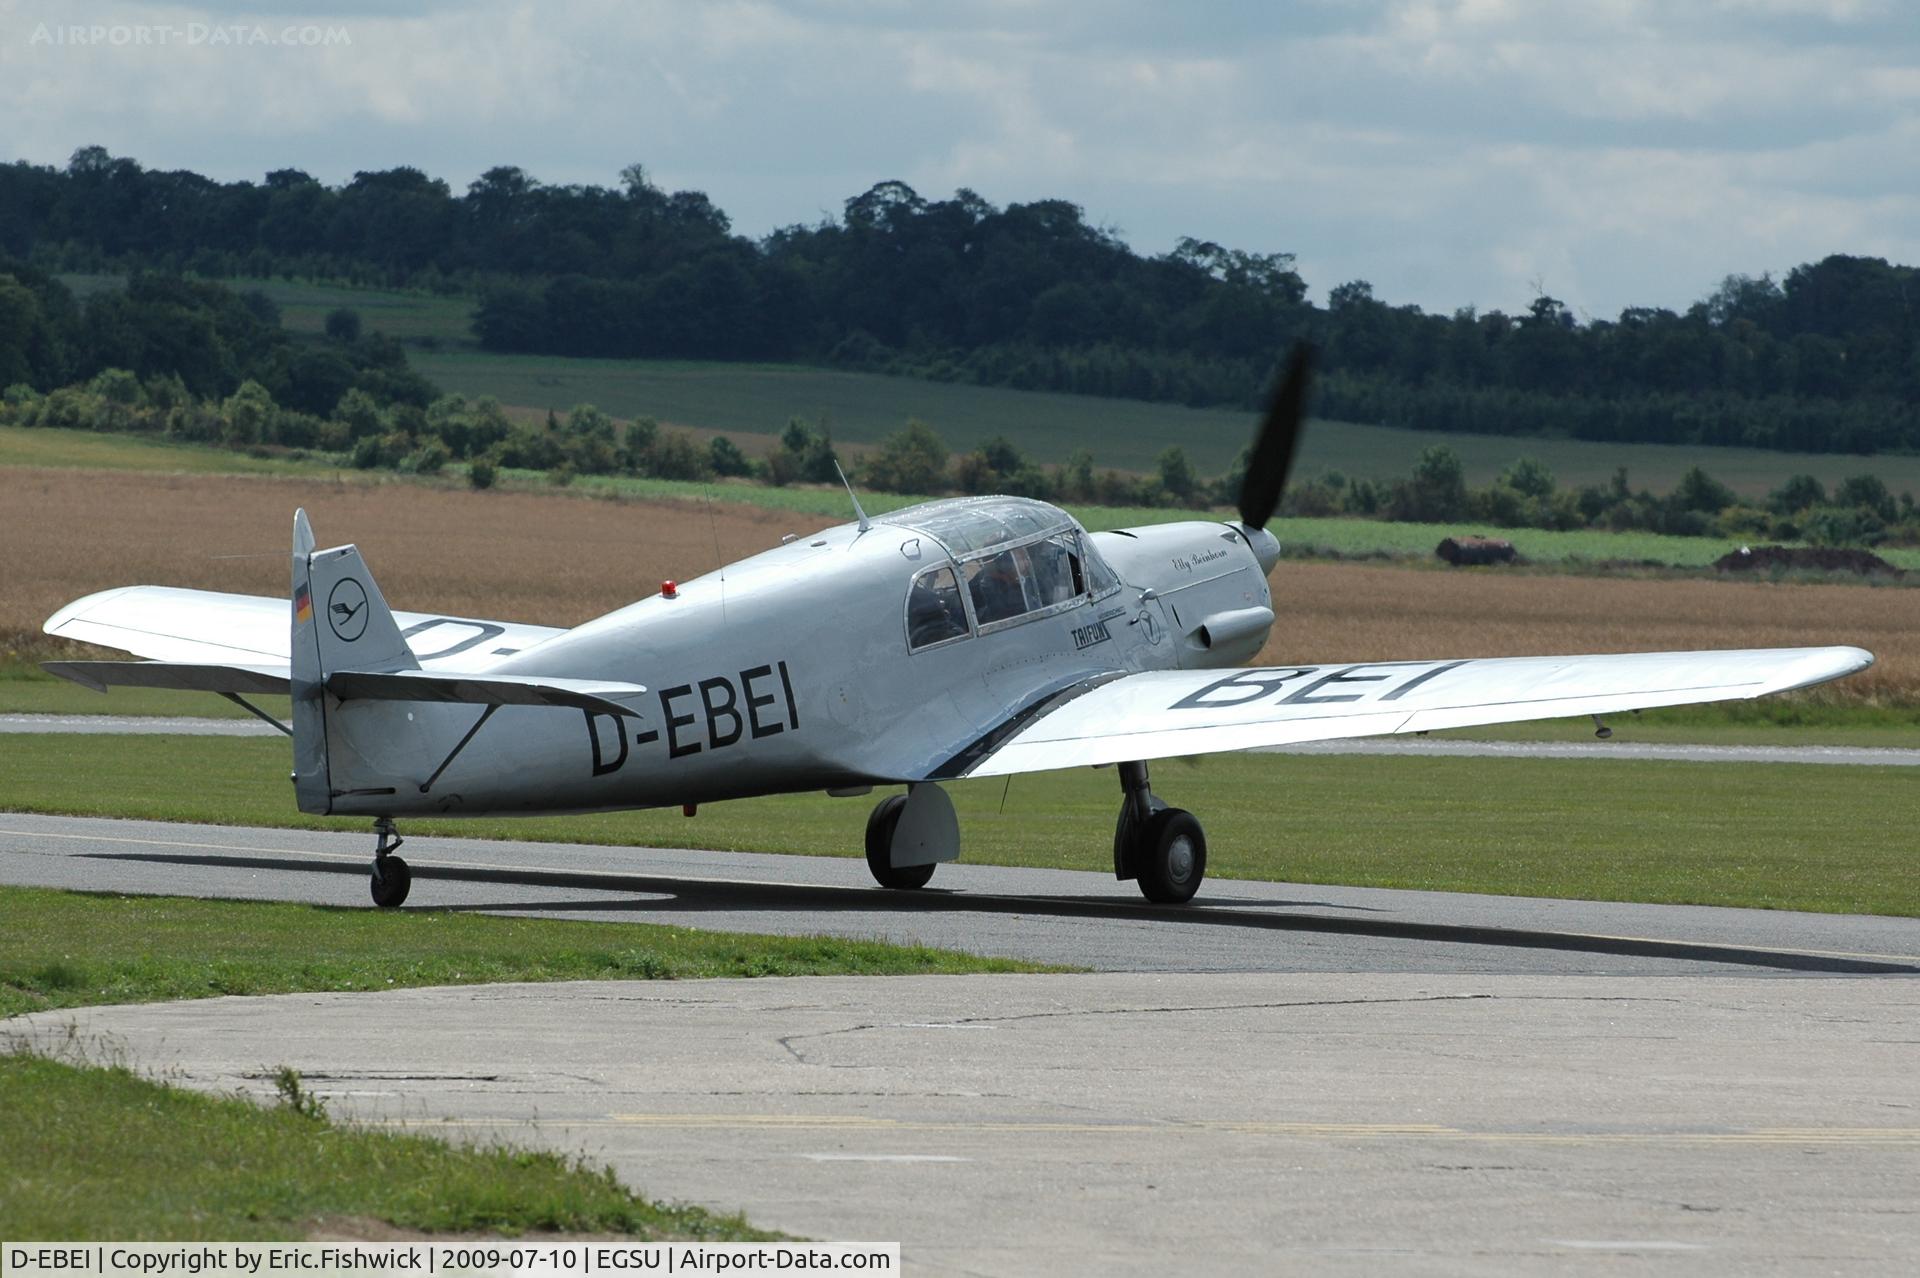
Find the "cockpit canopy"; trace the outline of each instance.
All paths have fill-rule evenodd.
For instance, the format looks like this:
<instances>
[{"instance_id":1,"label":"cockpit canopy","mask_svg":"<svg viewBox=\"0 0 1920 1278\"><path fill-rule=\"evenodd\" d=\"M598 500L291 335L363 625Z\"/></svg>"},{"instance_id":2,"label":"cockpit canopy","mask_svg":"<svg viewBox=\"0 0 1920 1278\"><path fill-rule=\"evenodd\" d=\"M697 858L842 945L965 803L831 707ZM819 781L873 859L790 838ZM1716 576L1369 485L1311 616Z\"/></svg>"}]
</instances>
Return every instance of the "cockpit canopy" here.
<instances>
[{"instance_id":1,"label":"cockpit canopy","mask_svg":"<svg viewBox=\"0 0 1920 1278\"><path fill-rule=\"evenodd\" d=\"M1034 499L1009 496L982 496L923 503L879 516L873 522L912 528L941 542L957 560L1049 534L1079 528L1070 515L1054 506Z\"/></svg>"},{"instance_id":2,"label":"cockpit canopy","mask_svg":"<svg viewBox=\"0 0 1920 1278\"><path fill-rule=\"evenodd\" d=\"M1074 520L1060 509L1036 500L1013 497L982 497L925 504L898 511L875 520L913 529L940 543L958 563L933 565L916 575L908 591L907 622L909 648L918 650L1065 611L1118 588L1119 582Z\"/></svg>"}]
</instances>

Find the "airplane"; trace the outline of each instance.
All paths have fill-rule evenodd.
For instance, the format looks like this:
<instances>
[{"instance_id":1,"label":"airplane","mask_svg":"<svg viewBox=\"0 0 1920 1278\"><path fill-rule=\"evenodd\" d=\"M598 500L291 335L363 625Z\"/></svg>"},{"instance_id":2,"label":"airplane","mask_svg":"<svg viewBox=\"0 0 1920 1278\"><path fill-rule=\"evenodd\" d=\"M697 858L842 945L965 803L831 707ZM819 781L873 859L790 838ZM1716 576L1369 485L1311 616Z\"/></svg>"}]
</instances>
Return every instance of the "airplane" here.
<instances>
[{"instance_id":1,"label":"airplane","mask_svg":"<svg viewBox=\"0 0 1920 1278\"><path fill-rule=\"evenodd\" d=\"M1113 766L1120 790L1112 869L1157 904L1188 903L1204 880L1209 850L1200 820L1152 792L1147 764L1167 757L1569 716L1602 716L1653 707L1760 696L1814 685L1868 668L1873 655L1854 646L1406 661L1317 661L1248 668L1277 621L1269 580L1281 547L1266 525L1278 507L1301 430L1311 354L1296 347L1254 437L1236 520L1196 520L1095 532L1047 502L1006 495L935 500L869 519L849 484L856 521L774 547L570 629L392 610L355 545L319 550L304 510L295 512L288 597L258 597L146 585L107 590L69 603L44 624L46 633L128 652L141 661L47 661L48 670L90 687L137 686L218 692L291 737L293 796L302 813L373 817L372 902L389 909L406 901L411 881L396 822L403 817L564 813L683 806L787 792L856 796L903 785L872 808L864 830L868 869L884 889L917 890L962 849L947 782L1046 770ZM291 723L280 722L247 698L289 694Z\"/></svg>"}]
</instances>

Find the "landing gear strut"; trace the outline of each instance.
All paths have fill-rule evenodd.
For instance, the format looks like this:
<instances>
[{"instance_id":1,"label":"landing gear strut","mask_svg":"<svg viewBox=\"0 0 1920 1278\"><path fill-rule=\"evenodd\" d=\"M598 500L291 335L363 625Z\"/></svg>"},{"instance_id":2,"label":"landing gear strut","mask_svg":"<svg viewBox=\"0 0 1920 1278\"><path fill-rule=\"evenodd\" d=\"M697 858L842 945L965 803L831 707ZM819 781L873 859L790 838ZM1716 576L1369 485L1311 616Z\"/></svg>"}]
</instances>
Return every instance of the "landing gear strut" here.
<instances>
[{"instance_id":1,"label":"landing gear strut","mask_svg":"<svg viewBox=\"0 0 1920 1278\"><path fill-rule=\"evenodd\" d=\"M410 890L411 876L407 863L394 853L403 843L391 818L376 819L375 826L377 842L371 870L371 896L374 904L381 908L397 908L405 901Z\"/></svg>"},{"instance_id":2,"label":"landing gear strut","mask_svg":"<svg viewBox=\"0 0 1920 1278\"><path fill-rule=\"evenodd\" d=\"M1113 845L1116 878L1134 878L1147 900L1161 904L1182 904L1192 899L1204 877L1207 853L1205 836L1199 821L1186 810L1167 807L1150 791L1146 764L1137 762L1117 765L1124 796Z\"/></svg>"}]
</instances>

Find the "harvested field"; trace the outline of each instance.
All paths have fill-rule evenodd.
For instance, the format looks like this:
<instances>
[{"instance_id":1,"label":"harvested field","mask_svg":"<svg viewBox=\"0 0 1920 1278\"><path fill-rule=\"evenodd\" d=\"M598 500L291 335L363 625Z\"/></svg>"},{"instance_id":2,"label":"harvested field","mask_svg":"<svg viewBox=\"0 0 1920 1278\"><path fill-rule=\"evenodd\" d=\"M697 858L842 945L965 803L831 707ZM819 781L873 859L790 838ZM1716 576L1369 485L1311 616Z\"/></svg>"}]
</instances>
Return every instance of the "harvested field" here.
<instances>
[{"instance_id":1,"label":"harvested field","mask_svg":"<svg viewBox=\"0 0 1920 1278\"><path fill-rule=\"evenodd\" d=\"M322 546L357 542L394 607L570 626L655 592L663 578L687 579L775 544L785 532L806 533L837 520L735 504L633 503L558 494L441 489L409 484L0 467L0 639L37 635L42 621L62 604L87 593L117 585L157 584L275 595L286 593L293 510L305 506Z\"/></svg>"},{"instance_id":2,"label":"harvested field","mask_svg":"<svg viewBox=\"0 0 1920 1278\"><path fill-rule=\"evenodd\" d=\"M1862 585L1512 575L1496 570L1437 572L1347 564L1283 562L1272 576L1278 625L1258 660L1271 663L1814 645L1853 643L1876 653L1876 667L1830 687L1833 695L1851 701L1913 704L1920 695L1920 591Z\"/></svg>"},{"instance_id":3,"label":"harvested field","mask_svg":"<svg viewBox=\"0 0 1920 1278\"><path fill-rule=\"evenodd\" d=\"M617 502L564 494L439 490L404 484L343 484L314 480L0 468L0 645L37 654L39 624L58 606L80 595L115 585L152 583L270 594L285 592L292 509L305 504L323 545L357 541L396 607L569 625L653 592L663 577L685 579L776 543L783 532L806 533L837 519L728 504ZM1457 656L1851 643L1872 649L1881 660L1872 671L1835 686L1836 697L1920 703L1920 590L1858 585L1508 575L1289 561L1273 577L1279 623L1260 660L1376 660Z\"/></svg>"}]
</instances>

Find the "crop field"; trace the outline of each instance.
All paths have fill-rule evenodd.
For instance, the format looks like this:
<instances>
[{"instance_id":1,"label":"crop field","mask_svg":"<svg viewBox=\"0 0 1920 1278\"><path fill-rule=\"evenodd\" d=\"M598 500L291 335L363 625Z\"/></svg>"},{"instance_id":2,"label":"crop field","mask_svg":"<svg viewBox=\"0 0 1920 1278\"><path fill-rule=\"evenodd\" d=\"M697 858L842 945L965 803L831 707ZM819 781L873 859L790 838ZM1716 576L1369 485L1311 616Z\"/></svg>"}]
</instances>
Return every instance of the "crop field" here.
<instances>
[{"instance_id":1,"label":"crop field","mask_svg":"<svg viewBox=\"0 0 1920 1278\"><path fill-rule=\"evenodd\" d=\"M1203 475L1220 474L1250 439L1255 418L1250 412L934 382L793 365L581 359L444 350L413 354L414 365L444 388L472 395L493 394L505 404L563 413L575 403L593 403L619 417L650 416L672 424L728 433L752 451L764 450L746 436L772 439L793 415L829 422L836 441L873 444L915 417L930 424L956 451L1003 434L1043 463L1063 462L1076 448L1089 447L1099 467L1145 472L1168 445L1179 443ZM1875 473L1895 491L1920 489L1920 457L1794 454L1740 448L1605 444L1564 439L1441 434L1333 421L1313 422L1302 444L1299 473L1310 476L1330 469L1377 480L1405 476L1423 449L1442 442L1460 455L1469 484L1485 485L1522 455L1545 461L1562 485L1604 484L1624 465L1632 485L1666 492L1695 464L1750 498L1761 496L1795 473L1813 473L1830 487L1846 476Z\"/></svg>"},{"instance_id":2,"label":"crop field","mask_svg":"<svg viewBox=\"0 0 1920 1278\"><path fill-rule=\"evenodd\" d=\"M490 491L314 478L242 477L109 471L8 469L0 472L0 544L7 548L5 584L0 590L0 652L41 653L39 626L59 606L85 593L118 585L148 583L276 595L284 593L292 509L306 505L322 544L358 542L395 607L570 626L652 593L662 579L689 580L717 566L844 518L723 503L612 501L534 491ZM1826 694L1849 702L1920 703L1920 589L1855 585L1570 576L1291 560L1273 578L1278 623L1261 661L1383 660L1479 655L1852 643L1876 651L1880 664Z\"/></svg>"},{"instance_id":3,"label":"crop field","mask_svg":"<svg viewBox=\"0 0 1920 1278\"><path fill-rule=\"evenodd\" d=\"M466 296L365 288L278 279L237 278L218 281L237 291L260 291L279 307L283 325L292 332L317 335L324 331L325 317L341 306L358 311L366 332L379 331L408 342L426 341L453 346L474 344L470 323L475 299ZM67 274L60 278L80 298L102 290L124 286L123 276Z\"/></svg>"},{"instance_id":4,"label":"crop field","mask_svg":"<svg viewBox=\"0 0 1920 1278\"><path fill-rule=\"evenodd\" d=\"M280 306L285 326L296 333L319 334L329 311L343 306L358 310L367 331L383 331L414 344L413 364L447 391L494 395L505 405L542 412L590 402L619 417L650 416L676 425L731 435L751 451L762 451L792 415L829 421L836 439L856 445L874 443L916 417L931 424L954 449L1004 434L1045 464L1062 462L1078 447L1090 447L1099 466L1143 472L1168 444L1181 444L1204 476L1223 472L1250 437L1254 418L1248 412L954 384L785 364L580 359L481 352L469 328L473 298L279 280L241 279L226 283L262 291ZM1634 486L1666 492L1696 463L1743 495L1757 498L1792 474L1811 473L1830 487L1847 476L1875 473L1894 491L1920 491L1920 457L1781 453L1755 449L1595 443L1551 437L1448 435L1332 421L1316 422L1302 445L1301 475L1336 469L1348 475L1380 479L1404 476L1425 447L1443 442L1461 456L1469 484L1484 485L1521 455L1545 461L1565 487L1604 483L1624 465ZM116 276L65 276L66 283L82 295L120 283Z\"/></svg>"}]
</instances>

